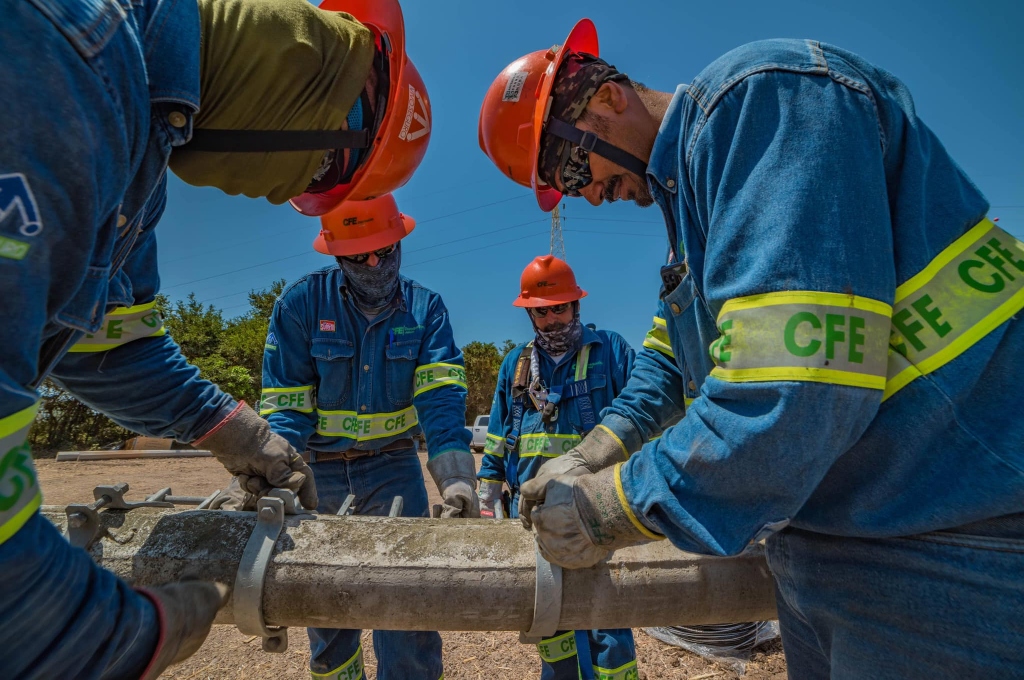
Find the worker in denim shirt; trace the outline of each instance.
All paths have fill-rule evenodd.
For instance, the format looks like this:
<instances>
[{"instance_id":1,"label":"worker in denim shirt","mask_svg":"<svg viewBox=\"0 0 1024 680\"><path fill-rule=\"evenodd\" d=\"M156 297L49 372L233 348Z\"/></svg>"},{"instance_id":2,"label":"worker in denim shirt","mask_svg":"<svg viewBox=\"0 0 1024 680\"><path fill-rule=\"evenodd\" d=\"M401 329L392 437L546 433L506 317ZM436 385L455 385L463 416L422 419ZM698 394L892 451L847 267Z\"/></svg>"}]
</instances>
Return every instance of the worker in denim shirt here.
<instances>
[{"instance_id":1,"label":"worker in denim shirt","mask_svg":"<svg viewBox=\"0 0 1024 680\"><path fill-rule=\"evenodd\" d=\"M626 388L593 435L576 450L549 463L521 492L543 554L566 567L589 567L617 547L665 537L684 550L730 556L765 538L791 677L959 677L1016 674L1024 662L1018 618L1024 602L1024 425L1010 396L1024 367L1024 245L986 219L988 203L917 115L907 88L894 76L841 49L813 41L779 40L752 43L726 54L673 94L650 91L599 58L595 27L583 19L562 46L516 60L490 87L481 116L480 144L505 174L535 190L542 208L550 209L563 194L583 196L593 204L621 199L662 208L670 245L656 324ZM664 435L643 445L662 426Z\"/></svg>"},{"instance_id":2,"label":"worker in denim shirt","mask_svg":"<svg viewBox=\"0 0 1024 680\"><path fill-rule=\"evenodd\" d=\"M295 450L252 410L201 378L166 332L154 304L159 285L155 229L165 207L168 166L187 182L282 203L291 200L304 214L320 214L341 201L386 193L407 181L424 153L429 134L428 100L404 49L404 27L397 3L332 0L321 10L302 0L26 1L5 4L0 35L8 67L0 71L0 87L6 96L0 119L0 407L0 612L7 623L0 634L0 678L152 678L199 648L226 594L223 587L191 581L139 591L94 564L86 551L71 546L38 512L42 495L26 438L37 408L38 387L48 375L83 402L139 433L170 437L208 449L256 495L278 486L295 490L306 506L318 504L312 473ZM404 122L410 108L428 125Z\"/></svg>"},{"instance_id":3,"label":"worker in denim shirt","mask_svg":"<svg viewBox=\"0 0 1024 680\"><path fill-rule=\"evenodd\" d=\"M467 392L462 354L454 342L448 312L439 295L400 275L401 240L415 228L414 219L400 213L391 194L377 199L345 203L322 218L323 228L313 247L337 258L337 264L309 273L285 289L274 306L265 347L261 409L274 432L288 440L310 464L318 486L321 513L336 514L350 494L354 496L350 508L356 515L387 515L396 497L402 497L402 516L427 517L428 501L414 437L424 433L428 450L427 466L444 500L443 517L479 517L474 460L469 450L470 435L464 424ZM438 632L373 631L380 680L437 680L442 677L441 640ZM312 678L333 680L361 677L363 664L359 630L309 628Z\"/></svg>"},{"instance_id":4,"label":"worker in denim shirt","mask_svg":"<svg viewBox=\"0 0 1024 680\"><path fill-rule=\"evenodd\" d=\"M501 366L490 415L484 457L479 471L481 507L493 516L502 501L503 482L512 492L511 514L515 518L519 486L533 477L547 460L551 460L576 447L593 430L600 415L626 385L635 356L633 350L618 333L585 327L580 320L580 301L585 295L568 263L551 255L536 257L522 272L520 294L512 304L527 310L536 335L532 341L519 345L507 354ZM600 678L604 680L635 680L638 674L634 641L630 628L557 632L536 644L542 661L541 680L575 680L579 678Z\"/></svg>"}]
</instances>

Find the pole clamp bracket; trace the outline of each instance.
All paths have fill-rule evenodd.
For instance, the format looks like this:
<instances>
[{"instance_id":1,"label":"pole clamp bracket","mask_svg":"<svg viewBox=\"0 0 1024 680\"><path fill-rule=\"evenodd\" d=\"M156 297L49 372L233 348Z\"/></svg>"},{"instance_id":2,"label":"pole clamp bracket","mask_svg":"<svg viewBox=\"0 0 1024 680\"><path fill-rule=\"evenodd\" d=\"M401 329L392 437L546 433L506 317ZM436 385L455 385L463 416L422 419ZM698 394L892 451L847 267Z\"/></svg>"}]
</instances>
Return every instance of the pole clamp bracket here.
<instances>
[{"instance_id":1,"label":"pole clamp bracket","mask_svg":"<svg viewBox=\"0 0 1024 680\"><path fill-rule=\"evenodd\" d=\"M561 613L563 590L562 586L563 578L562 567L547 561L541 554L539 550L535 548L536 554L536 580L534 610L532 624L529 630L520 632L520 642L524 644L535 644L546 638L551 637L557 631Z\"/></svg>"}]
</instances>

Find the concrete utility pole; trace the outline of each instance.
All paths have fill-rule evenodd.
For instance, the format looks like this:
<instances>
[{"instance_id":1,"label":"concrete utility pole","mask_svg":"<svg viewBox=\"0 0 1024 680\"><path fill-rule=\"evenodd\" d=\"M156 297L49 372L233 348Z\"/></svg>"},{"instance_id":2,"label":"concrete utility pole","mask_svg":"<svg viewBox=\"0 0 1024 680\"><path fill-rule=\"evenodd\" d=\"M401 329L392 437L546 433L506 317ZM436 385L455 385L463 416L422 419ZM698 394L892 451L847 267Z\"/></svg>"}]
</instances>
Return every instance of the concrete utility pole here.
<instances>
[{"instance_id":1,"label":"concrete utility pole","mask_svg":"<svg viewBox=\"0 0 1024 680\"><path fill-rule=\"evenodd\" d=\"M528 630L533 616L536 576L533 536L514 521L317 516L289 516L273 550L262 593L262 609L267 625L416 630ZM580 629L743 622L775 618L774 590L761 550L733 558L712 558L683 553L663 541L614 552L609 560L587 570L564 570L559 629ZM94 560L136 585L154 585L188 577L233 583L242 553L256 522L256 513L140 508L129 511L107 510L100 513L103 537L90 548ZM63 507L45 506L42 513L63 532L67 522ZM234 623L231 604L218 616L217 623Z\"/></svg>"}]
</instances>

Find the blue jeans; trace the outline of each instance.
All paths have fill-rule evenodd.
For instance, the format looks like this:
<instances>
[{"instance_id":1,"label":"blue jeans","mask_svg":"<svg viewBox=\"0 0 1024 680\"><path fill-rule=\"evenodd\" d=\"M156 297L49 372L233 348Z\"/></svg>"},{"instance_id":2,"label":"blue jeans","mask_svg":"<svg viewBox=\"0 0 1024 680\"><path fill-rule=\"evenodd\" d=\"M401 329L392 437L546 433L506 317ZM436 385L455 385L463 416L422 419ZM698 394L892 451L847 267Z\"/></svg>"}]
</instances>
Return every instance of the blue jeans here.
<instances>
[{"instance_id":1,"label":"blue jeans","mask_svg":"<svg viewBox=\"0 0 1024 680\"><path fill-rule=\"evenodd\" d=\"M635 645L631 629L600 629L556 632L552 637L544 639L537 645L542 664L541 680L638 680ZM519 494L517 490L513 495L510 505L510 518L518 518ZM579 661L581 654L584 659L589 659L589 663Z\"/></svg>"},{"instance_id":2,"label":"blue jeans","mask_svg":"<svg viewBox=\"0 0 1024 680\"><path fill-rule=\"evenodd\" d=\"M386 452L349 461L339 460L310 464L314 473L320 500L317 510L321 513L336 513L348 494L355 494L354 515L387 516L395 496L403 496L402 517L428 517L428 501L418 454L411 448L403 451ZM443 674L441 637L437 632L411 631L373 631L373 644L378 663L377 680L438 680ZM330 680L356 680L363 678L360 630L308 628L311 652L310 668L314 678L326 678Z\"/></svg>"},{"instance_id":3,"label":"blue jeans","mask_svg":"<svg viewBox=\"0 0 1024 680\"><path fill-rule=\"evenodd\" d=\"M1024 678L1024 514L981 522L951 530L898 538L878 539L843 538L787 528L767 540L768 561L775 578L780 625L790 678L801 680L870 678L876 680L915 678Z\"/></svg>"}]
</instances>

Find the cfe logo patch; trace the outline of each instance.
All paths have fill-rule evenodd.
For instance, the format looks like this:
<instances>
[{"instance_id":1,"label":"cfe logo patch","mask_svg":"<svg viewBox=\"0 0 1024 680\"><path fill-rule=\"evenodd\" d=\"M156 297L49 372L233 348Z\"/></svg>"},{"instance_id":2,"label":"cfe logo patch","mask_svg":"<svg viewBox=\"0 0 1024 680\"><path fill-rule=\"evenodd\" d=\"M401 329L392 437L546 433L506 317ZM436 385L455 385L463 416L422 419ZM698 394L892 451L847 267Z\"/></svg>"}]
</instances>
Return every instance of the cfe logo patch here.
<instances>
[{"instance_id":1,"label":"cfe logo patch","mask_svg":"<svg viewBox=\"0 0 1024 680\"><path fill-rule=\"evenodd\" d=\"M0 175L0 225L13 214L17 214L18 233L26 237L33 237L39 234L43 229L41 218L36 201L27 180L23 174L18 173Z\"/></svg>"},{"instance_id":2,"label":"cfe logo patch","mask_svg":"<svg viewBox=\"0 0 1024 680\"><path fill-rule=\"evenodd\" d=\"M319 320L319 327L321 332L336 332L336 324L334 320Z\"/></svg>"},{"instance_id":3,"label":"cfe logo patch","mask_svg":"<svg viewBox=\"0 0 1024 680\"><path fill-rule=\"evenodd\" d=\"M430 122L428 118L428 109L421 95L414 87L410 84L406 115L398 137L402 140L410 142L420 138L430 133ZM419 123L419 128L412 129L413 122Z\"/></svg>"}]
</instances>

